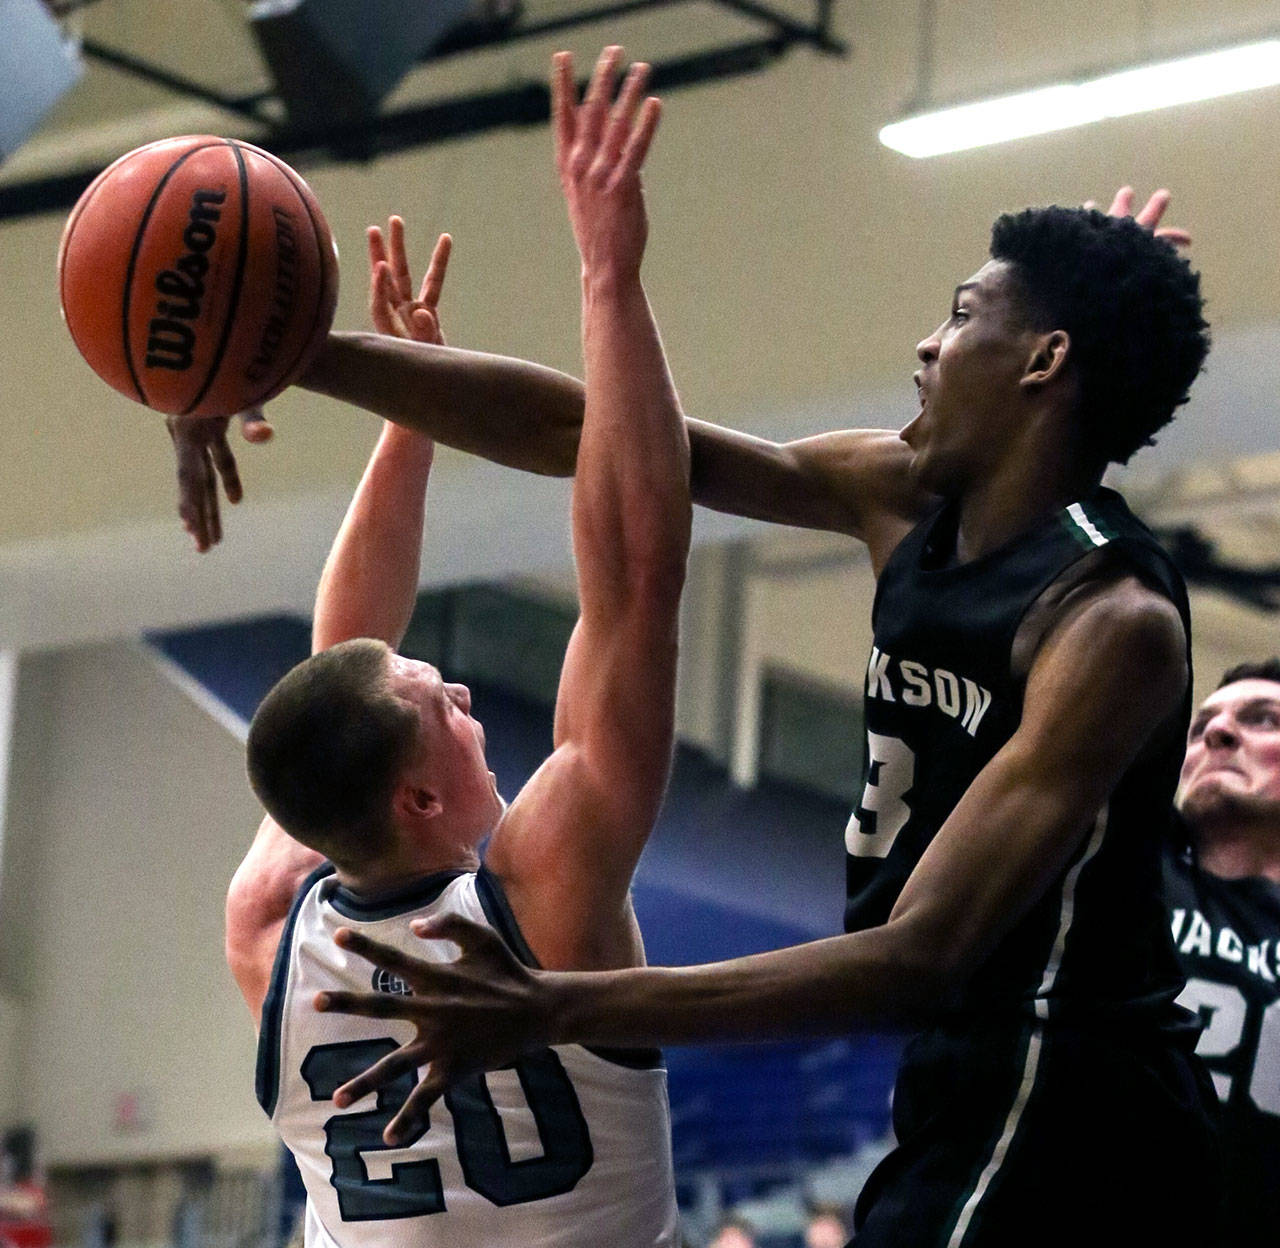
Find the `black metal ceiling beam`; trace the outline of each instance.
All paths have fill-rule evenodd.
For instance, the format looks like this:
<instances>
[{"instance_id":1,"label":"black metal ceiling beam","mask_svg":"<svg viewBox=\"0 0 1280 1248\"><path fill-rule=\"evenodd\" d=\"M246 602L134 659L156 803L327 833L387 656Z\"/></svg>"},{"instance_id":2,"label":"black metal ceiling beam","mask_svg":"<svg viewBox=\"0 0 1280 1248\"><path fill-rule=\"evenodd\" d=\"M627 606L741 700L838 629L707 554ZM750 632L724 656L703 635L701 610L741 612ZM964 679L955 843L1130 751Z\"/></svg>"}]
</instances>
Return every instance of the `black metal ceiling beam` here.
<instances>
[{"instance_id":1,"label":"black metal ceiling beam","mask_svg":"<svg viewBox=\"0 0 1280 1248\"><path fill-rule=\"evenodd\" d=\"M792 42L809 44L823 51L834 54L845 54L848 50L848 45L832 36L830 32L830 5L819 4L819 21L812 25L801 23L755 0L716 0L723 6L763 22L789 38Z\"/></svg>"},{"instance_id":2,"label":"black metal ceiling beam","mask_svg":"<svg viewBox=\"0 0 1280 1248\"><path fill-rule=\"evenodd\" d=\"M244 97L230 96L216 90L92 39L84 39L81 44L82 52L93 59L152 84L161 86L176 93L208 103L259 124L270 124L258 105L264 97L260 95Z\"/></svg>"},{"instance_id":3,"label":"black metal ceiling beam","mask_svg":"<svg viewBox=\"0 0 1280 1248\"><path fill-rule=\"evenodd\" d=\"M1164 545L1188 583L1215 590L1258 610L1269 613L1280 612L1280 565L1256 566L1229 563L1220 558L1215 543L1191 526L1156 528L1154 533Z\"/></svg>"},{"instance_id":4,"label":"black metal ceiling beam","mask_svg":"<svg viewBox=\"0 0 1280 1248\"><path fill-rule=\"evenodd\" d=\"M493 22L470 23L447 36L435 47L428 51L422 59L427 62L494 45L544 36L592 22L599 22L688 1L684 0L614 0L607 4L575 11L559 17L524 23L519 20L499 19ZM724 4L727 0L713 0Z\"/></svg>"},{"instance_id":5,"label":"black metal ceiling beam","mask_svg":"<svg viewBox=\"0 0 1280 1248\"><path fill-rule=\"evenodd\" d=\"M303 165L329 159L359 160L508 126L543 124L550 116L549 92L544 82L531 82L502 89L408 108L374 117L367 124L325 131L288 126L244 137L292 163ZM671 90L757 71L781 56L793 42L782 37L736 44L654 64L650 81L655 90ZM95 164L47 177L0 185L0 220L69 209L102 168Z\"/></svg>"},{"instance_id":6,"label":"black metal ceiling beam","mask_svg":"<svg viewBox=\"0 0 1280 1248\"><path fill-rule=\"evenodd\" d=\"M262 107L275 97L271 92L233 96L91 39L81 45L87 56L138 78L214 106L254 124L256 131L243 137L295 163L358 160L507 126L542 124L549 116L549 96L545 83L538 81L378 114L348 127L321 129L273 120ZM812 26L798 21L759 0L709 0L764 24L765 38L720 47L655 64L650 78L654 90L669 90L757 71L796 45L809 45L827 53L844 54L848 46L830 35L834 0L814 0L816 19ZM587 23L600 22L689 0L612 0L553 18L521 25L518 16L465 27L429 53L423 60L437 60L483 47L543 36ZM68 209L102 168L95 164L0 185L0 220Z\"/></svg>"},{"instance_id":7,"label":"black metal ceiling beam","mask_svg":"<svg viewBox=\"0 0 1280 1248\"><path fill-rule=\"evenodd\" d=\"M349 127L322 129L292 126L279 127L254 141L284 159L304 164L330 157L346 160L359 160L509 126L541 125L550 118L550 95L545 82L537 80L489 92L404 108ZM649 79L654 90L670 90L758 71L786 51L786 40L770 39L736 44L654 64Z\"/></svg>"}]
</instances>

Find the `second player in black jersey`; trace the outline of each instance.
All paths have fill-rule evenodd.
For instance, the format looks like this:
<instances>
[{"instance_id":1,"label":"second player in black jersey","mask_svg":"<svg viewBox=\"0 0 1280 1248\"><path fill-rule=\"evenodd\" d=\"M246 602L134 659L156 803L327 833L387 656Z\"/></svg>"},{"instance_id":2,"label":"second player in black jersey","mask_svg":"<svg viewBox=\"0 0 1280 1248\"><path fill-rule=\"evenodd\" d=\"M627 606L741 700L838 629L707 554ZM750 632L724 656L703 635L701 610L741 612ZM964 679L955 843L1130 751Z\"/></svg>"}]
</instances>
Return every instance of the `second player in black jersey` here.
<instances>
[{"instance_id":1,"label":"second player in black jersey","mask_svg":"<svg viewBox=\"0 0 1280 1248\"><path fill-rule=\"evenodd\" d=\"M1225 1242L1232 1248L1262 1248L1280 1240L1280 660L1234 667L1194 715L1183 769L1182 824L1165 857L1165 882L1170 930L1187 982L1179 1001L1205 1022L1196 1050L1208 1067L1222 1107Z\"/></svg>"}]
</instances>

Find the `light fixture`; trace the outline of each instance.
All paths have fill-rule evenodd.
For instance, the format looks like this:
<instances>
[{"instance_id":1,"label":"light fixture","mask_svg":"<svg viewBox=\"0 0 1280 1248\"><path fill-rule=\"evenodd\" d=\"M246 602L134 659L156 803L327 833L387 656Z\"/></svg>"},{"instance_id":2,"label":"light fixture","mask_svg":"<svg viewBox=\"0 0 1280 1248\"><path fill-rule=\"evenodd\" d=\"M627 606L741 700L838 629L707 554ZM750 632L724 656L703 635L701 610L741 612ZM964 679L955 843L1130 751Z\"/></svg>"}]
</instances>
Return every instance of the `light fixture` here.
<instances>
[{"instance_id":1,"label":"light fixture","mask_svg":"<svg viewBox=\"0 0 1280 1248\"><path fill-rule=\"evenodd\" d=\"M1106 119L1235 94L1280 83L1280 39L1272 39L1143 66L1075 83L1061 83L1010 95L924 113L887 125L878 133L881 143L917 159L1075 127Z\"/></svg>"}]
</instances>

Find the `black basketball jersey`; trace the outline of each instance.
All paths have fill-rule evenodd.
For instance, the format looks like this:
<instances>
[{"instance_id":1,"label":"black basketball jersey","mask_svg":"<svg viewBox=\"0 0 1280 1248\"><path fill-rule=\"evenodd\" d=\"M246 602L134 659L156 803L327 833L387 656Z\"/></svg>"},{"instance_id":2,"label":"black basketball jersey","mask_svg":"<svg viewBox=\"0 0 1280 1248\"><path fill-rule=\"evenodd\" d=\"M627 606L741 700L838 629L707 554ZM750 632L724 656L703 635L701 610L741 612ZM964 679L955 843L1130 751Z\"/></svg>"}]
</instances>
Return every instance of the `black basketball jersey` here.
<instances>
[{"instance_id":1,"label":"black basketball jersey","mask_svg":"<svg viewBox=\"0 0 1280 1248\"><path fill-rule=\"evenodd\" d=\"M1171 932L1188 983L1178 1001L1201 1016L1204 1026L1196 1050L1208 1067L1223 1108L1221 1129L1229 1245L1274 1245L1280 1242L1280 886L1264 878L1221 879L1198 868L1189 855L1169 850L1164 866Z\"/></svg>"},{"instance_id":2,"label":"black basketball jersey","mask_svg":"<svg viewBox=\"0 0 1280 1248\"><path fill-rule=\"evenodd\" d=\"M956 512L947 506L901 541L880 576L873 611L874 641L867 672L865 706L867 736L864 794L848 825L846 930L859 930L885 922L910 872L973 780L1014 733L1021 719L1023 686L1011 668L1014 637L1029 607L1080 558L1099 549L1175 603L1190 637L1186 589L1164 550L1114 491L1101 488L993 552L964 564L950 564L956 536ZM1160 903L1160 855L1181 760L1181 738L1170 734L1167 748L1138 762L1125 773L1067 871L978 972L968 986L965 1009L1028 1014L1039 1018L1140 1013L1172 1022L1182 1014L1166 1008L1181 987Z\"/></svg>"},{"instance_id":3,"label":"black basketball jersey","mask_svg":"<svg viewBox=\"0 0 1280 1248\"><path fill-rule=\"evenodd\" d=\"M1166 745L1148 750L1125 773L1059 878L970 978L959 1003L908 1044L895 1090L894 1122L899 1144L868 1181L858 1208L858 1245L1111 1244L1162 1226L1147 1213L1180 1168L1196 1157L1211 1168L1207 1082L1191 1056L1192 1020L1174 1001L1182 985L1162 903L1160 859L1181 759L1182 734L1170 731ZM954 564L957 510L946 505L902 539L880 575L873 611L874 642L867 670L865 790L847 828L847 931L885 923L909 874L968 787L1020 725L1024 687L1013 667L1013 641L1032 603L1090 553L1137 577L1175 604L1190 637L1186 591L1168 556L1115 492L1100 488L978 560ZM1087 1192L1128 1210L1102 1226L1086 1219L1079 1203ZM1164 1204L1164 1214L1181 1228L1210 1225L1212 1213Z\"/></svg>"}]
</instances>

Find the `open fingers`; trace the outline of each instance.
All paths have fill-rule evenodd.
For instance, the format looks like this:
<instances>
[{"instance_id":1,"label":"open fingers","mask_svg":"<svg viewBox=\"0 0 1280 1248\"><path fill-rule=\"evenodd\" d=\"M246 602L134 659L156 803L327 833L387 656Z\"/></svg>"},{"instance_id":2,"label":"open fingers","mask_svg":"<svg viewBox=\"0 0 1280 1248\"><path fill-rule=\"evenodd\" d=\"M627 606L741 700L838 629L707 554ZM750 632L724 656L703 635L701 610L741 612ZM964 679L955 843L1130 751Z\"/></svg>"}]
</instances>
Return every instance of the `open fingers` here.
<instances>
[{"instance_id":1,"label":"open fingers","mask_svg":"<svg viewBox=\"0 0 1280 1248\"><path fill-rule=\"evenodd\" d=\"M645 100L640 112L639 120L632 131L618 164L615 178L622 178L639 171L646 157L661 116L661 104L658 98L650 97Z\"/></svg>"},{"instance_id":2,"label":"open fingers","mask_svg":"<svg viewBox=\"0 0 1280 1248\"><path fill-rule=\"evenodd\" d=\"M412 299L412 281L405 239L405 229L403 219L396 215L389 217L389 236L388 261L393 279L394 289L399 300L407 301Z\"/></svg>"},{"instance_id":3,"label":"open fingers","mask_svg":"<svg viewBox=\"0 0 1280 1248\"><path fill-rule=\"evenodd\" d=\"M377 1019L408 1018L416 1011L415 999L397 994L372 992L362 993L334 990L327 990L316 994L313 1000L314 1008L319 1012L348 1014Z\"/></svg>"},{"instance_id":4,"label":"open fingers","mask_svg":"<svg viewBox=\"0 0 1280 1248\"><path fill-rule=\"evenodd\" d=\"M354 953L384 970L397 975L408 983L420 977L422 971L430 969L426 964L405 954L401 950L348 928L339 928L334 936L335 943L340 947Z\"/></svg>"},{"instance_id":5,"label":"open fingers","mask_svg":"<svg viewBox=\"0 0 1280 1248\"><path fill-rule=\"evenodd\" d=\"M1161 220L1171 200L1171 193L1166 189L1159 189L1153 193L1141 210L1137 213L1135 219L1138 223L1146 228L1154 230Z\"/></svg>"},{"instance_id":6,"label":"open fingers","mask_svg":"<svg viewBox=\"0 0 1280 1248\"><path fill-rule=\"evenodd\" d=\"M205 494L204 447L198 447L185 440L180 440L172 424L170 431L174 441L177 464L178 498L178 513L184 529L193 537L198 551L204 552L208 547Z\"/></svg>"},{"instance_id":7,"label":"open fingers","mask_svg":"<svg viewBox=\"0 0 1280 1248\"><path fill-rule=\"evenodd\" d=\"M239 502L243 495L242 483L234 455L231 450L224 431L212 439L209 448L212 464L221 480L228 501L234 504Z\"/></svg>"},{"instance_id":8,"label":"open fingers","mask_svg":"<svg viewBox=\"0 0 1280 1248\"><path fill-rule=\"evenodd\" d=\"M442 233L438 238L419 292L418 301L434 311L437 306L444 282L452 247L452 238L448 233Z\"/></svg>"},{"instance_id":9,"label":"open fingers","mask_svg":"<svg viewBox=\"0 0 1280 1248\"><path fill-rule=\"evenodd\" d=\"M436 917L414 920L410 925L414 934L425 940L446 941L457 945L463 955L480 952L490 945L491 939L497 941L490 930L458 914L447 914Z\"/></svg>"},{"instance_id":10,"label":"open fingers","mask_svg":"<svg viewBox=\"0 0 1280 1248\"><path fill-rule=\"evenodd\" d=\"M405 1073L416 1070L422 1060L420 1046L409 1044L402 1047L387 1055L363 1072L338 1088L334 1093L333 1100L337 1108L345 1108Z\"/></svg>"},{"instance_id":11,"label":"open fingers","mask_svg":"<svg viewBox=\"0 0 1280 1248\"><path fill-rule=\"evenodd\" d=\"M607 115L618 65L622 55L622 48L617 45L610 45L603 50L598 60L590 83L578 113L578 142L587 154L593 153L600 141Z\"/></svg>"},{"instance_id":12,"label":"open fingers","mask_svg":"<svg viewBox=\"0 0 1280 1248\"><path fill-rule=\"evenodd\" d=\"M429 1108L442 1096L448 1081L447 1077L437 1069L438 1063L432 1063L429 1073L421 1080L383 1131L383 1141L392 1146L405 1146L413 1143L429 1128Z\"/></svg>"},{"instance_id":13,"label":"open fingers","mask_svg":"<svg viewBox=\"0 0 1280 1248\"><path fill-rule=\"evenodd\" d=\"M204 477L203 493L204 505L204 527L207 541L210 546L219 544L222 539L222 531L218 491L211 450L206 447L201 457L202 468Z\"/></svg>"},{"instance_id":14,"label":"open fingers","mask_svg":"<svg viewBox=\"0 0 1280 1248\"><path fill-rule=\"evenodd\" d=\"M611 165L616 161L631 132L633 120L647 85L650 67L643 63L636 63L629 69L611 113L601 149L602 156Z\"/></svg>"},{"instance_id":15,"label":"open fingers","mask_svg":"<svg viewBox=\"0 0 1280 1248\"><path fill-rule=\"evenodd\" d=\"M576 134L576 90L573 78L573 60L571 52L564 51L554 54L551 84L553 125L558 161L566 160Z\"/></svg>"},{"instance_id":16,"label":"open fingers","mask_svg":"<svg viewBox=\"0 0 1280 1248\"><path fill-rule=\"evenodd\" d=\"M1110 206L1107 211L1108 216L1119 217L1132 215L1133 208L1134 192L1133 188L1129 186L1124 186L1117 191Z\"/></svg>"}]
</instances>

